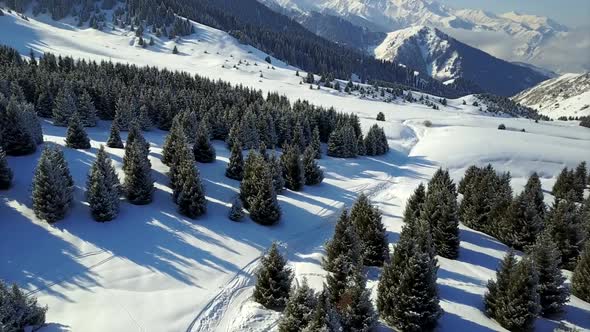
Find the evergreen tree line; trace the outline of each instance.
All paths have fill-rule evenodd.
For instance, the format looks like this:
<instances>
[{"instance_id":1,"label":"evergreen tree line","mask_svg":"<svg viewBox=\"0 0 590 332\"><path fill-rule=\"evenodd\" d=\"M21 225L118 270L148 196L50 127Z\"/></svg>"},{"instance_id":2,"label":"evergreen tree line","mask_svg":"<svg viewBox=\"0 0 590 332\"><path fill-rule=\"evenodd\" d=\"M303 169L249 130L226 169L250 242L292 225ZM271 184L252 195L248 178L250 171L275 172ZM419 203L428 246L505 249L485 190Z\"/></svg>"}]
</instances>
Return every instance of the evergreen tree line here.
<instances>
[{"instance_id":1,"label":"evergreen tree line","mask_svg":"<svg viewBox=\"0 0 590 332\"><path fill-rule=\"evenodd\" d=\"M47 307L42 307L37 304L37 299L27 294L15 284L11 286L7 285L3 280L0 280L0 330L9 332L16 331L23 331L28 327L39 328L44 325Z\"/></svg>"},{"instance_id":2,"label":"evergreen tree line","mask_svg":"<svg viewBox=\"0 0 590 332\"><path fill-rule=\"evenodd\" d=\"M459 185L459 192L464 196L459 208L460 220L471 228L490 234L509 246L519 250L524 250L533 245L541 233L548 233L557 246L561 256L561 267L573 270L585 242L589 237L590 219L588 219L589 199L583 200L583 192L587 185L588 177L584 161L574 170L563 169L552 190L556 200L548 210L544 202L544 196L539 176L533 172L521 193L513 197L510 181L510 173L498 174L491 165L481 168L474 166L469 167Z\"/></svg>"},{"instance_id":3,"label":"evergreen tree line","mask_svg":"<svg viewBox=\"0 0 590 332\"><path fill-rule=\"evenodd\" d=\"M322 291L318 294L308 286L306 280L298 287L291 287L292 279L292 271L286 266L287 262L280 254L275 243L262 259L261 265L256 274L257 280L254 292L254 299L269 309L282 310L283 314L279 323L279 331L370 331L376 324L377 316L372 304L363 269L364 266L382 266L388 257L388 246L385 229L381 220L381 214L377 208L371 204L367 196L362 193L357 199L350 211L344 210L338 220L333 237L326 246L326 255L323 265L329 272Z\"/></svg>"}]
</instances>

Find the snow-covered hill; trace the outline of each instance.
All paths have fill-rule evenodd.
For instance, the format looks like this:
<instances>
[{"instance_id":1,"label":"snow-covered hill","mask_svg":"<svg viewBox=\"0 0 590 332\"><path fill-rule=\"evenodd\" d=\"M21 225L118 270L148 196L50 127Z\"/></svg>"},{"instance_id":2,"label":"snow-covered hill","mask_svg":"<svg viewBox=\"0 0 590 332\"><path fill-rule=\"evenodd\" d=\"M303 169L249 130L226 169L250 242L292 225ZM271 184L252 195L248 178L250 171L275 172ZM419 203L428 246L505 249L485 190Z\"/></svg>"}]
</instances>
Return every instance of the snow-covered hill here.
<instances>
[{"instance_id":1,"label":"snow-covered hill","mask_svg":"<svg viewBox=\"0 0 590 332\"><path fill-rule=\"evenodd\" d=\"M511 12L497 15L486 11L473 9L456 9L442 4L434 0L264 0L260 2L289 9L298 12L321 12L342 17L357 25L376 31L388 32L419 25L438 27L453 37L502 59L527 62L559 71L577 71L588 70L590 63L587 56L590 46L587 42L590 38L588 33L578 29L571 29L554 21L550 18ZM559 60L565 56L569 58L566 64ZM566 51L557 45L569 45Z\"/></svg>"},{"instance_id":2,"label":"snow-covered hill","mask_svg":"<svg viewBox=\"0 0 590 332\"><path fill-rule=\"evenodd\" d=\"M449 36L438 29L425 26L416 26L389 33L385 39L374 51L376 59L393 60L410 66L428 74L437 79L445 81L453 78L462 77L475 83L487 91L497 94L509 96L544 80L549 77L535 70L498 59L484 52L469 46Z\"/></svg>"},{"instance_id":3,"label":"snow-covered hill","mask_svg":"<svg viewBox=\"0 0 590 332\"><path fill-rule=\"evenodd\" d=\"M562 166L573 167L585 157L590 146L590 131L568 122L535 122L527 119L488 116L473 105L473 96L452 100L438 110L418 103L406 103L399 99L389 103L326 89L311 89L295 74L297 70L273 58L272 65L264 62L265 54L250 46L242 45L224 32L195 23L196 33L177 41L155 38L155 46L144 48L137 46L134 33L110 27L104 31L77 28L71 21L55 22L45 17L24 19L8 13L0 19L0 43L15 47L25 56L31 48L36 52L51 52L86 59L105 60L184 71L268 91L277 91L293 100L306 99L312 103L358 114L364 131L374 124L378 112L384 112L387 121L377 123L384 128L392 151L385 156L342 159L325 157L319 161L327 176L323 184L297 192L287 191L278 197L284 216L277 226L263 227L247 219L238 224L227 219L229 203L239 190L239 183L223 175L230 154L223 142L214 142L218 157L213 164L199 164L208 202L208 214L195 221L181 217L171 199L166 167L160 160L165 131L155 130L144 133L151 146L150 159L156 184L154 202L144 207L123 203L119 217L111 223L100 224L92 220L84 198L86 176L99 146L107 140L109 123L101 121L97 127L88 129L92 148L86 151L63 148L76 185L74 208L65 219L52 226L34 217L29 192L32 174L40 153L22 157L8 157L8 163L15 174L13 189L0 192L0 277L23 286L43 304L49 306L47 331L275 331L279 313L263 309L251 301L253 274L262 253L273 240L280 240L298 281L306 277L314 287L320 288L326 274L320 264L325 241L331 236L336 216L362 192L366 192L382 211L390 243L396 243L403 223L401 217L406 200L419 183L427 181L439 166L447 167L457 182L469 165L491 163L499 170L512 172L514 191L521 191L530 173L535 170L540 174L544 189L549 192ZM444 314L439 321L440 331L475 330L503 331L499 325L484 314L482 302L487 280L491 278L507 248L491 237L461 226L461 247L459 260L439 259L438 283ZM590 304L573 297L566 306L564 315L554 320L538 319L538 331L551 331L561 323L590 330ZM43 122L45 141L64 146L65 129ZM107 149L120 172L123 151ZM369 286L375 291L379 270L369 270ZM497 131L500 122L510 129L526 129L525 133L515 130ZM172 54L173 45L178 45L179 55ZM548 204L553 198L547 193Z\"/></svg>"},{"instance_id":4,"label":"snow-covered hill","mask_svg":"<svg viewBox=\"0 0 590 332\"><path fill-rule=\"evenodd\" d=\"M570 116L577 117L590 115L590 73L582 74L566 74L561 76L544 82L515 96L513 100L526 106L536 109L542 114L546 115L552 118L557 118L563 116Z\"/></svg>"}]
</instances>

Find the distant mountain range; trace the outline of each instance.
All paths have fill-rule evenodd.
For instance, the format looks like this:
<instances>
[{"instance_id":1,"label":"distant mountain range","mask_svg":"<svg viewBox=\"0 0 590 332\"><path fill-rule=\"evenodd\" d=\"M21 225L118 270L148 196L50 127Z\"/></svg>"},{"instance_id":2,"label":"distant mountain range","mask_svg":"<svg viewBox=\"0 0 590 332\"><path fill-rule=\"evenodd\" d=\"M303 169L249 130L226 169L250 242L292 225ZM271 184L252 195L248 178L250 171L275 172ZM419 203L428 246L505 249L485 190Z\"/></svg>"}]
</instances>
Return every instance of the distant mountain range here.
<instances>
[{"instance_id":1,"label":"distant mountain range","mask_svg":"<svg viewBox=\"0 0 590 332\"><path fill-rule=\"evenodd\" d=\"M418 25L423 26L436 27L458 40L505 60L524 62L557 71L566 72L570 71L577 72L590 70L590 29L571 29L549 18L512 12L501 14L496 14L476 9L457 9L443 5L433 0L258 0L275 9L279 8L292 17L301 17L315 12L327 15L340 17L358 26L374 32L390 32ZM567 62L562 61L564 57L568 58Z\"/></svg>"},{"instance_id":2,"label":"distant mountain range","mask_svg":"<svg viewBox=\"0 0 590 332\"><path fill-rule=\"evenodd\" d=\"M570 116L577 117L590 115L590 73L582 74L566 74L556 78L542 82L541 84L522 92L513 98L514 101L526 106L536 109L542 114L546 115L552 118L557 118L563 116Z\"/></svg>"}]
</instances>

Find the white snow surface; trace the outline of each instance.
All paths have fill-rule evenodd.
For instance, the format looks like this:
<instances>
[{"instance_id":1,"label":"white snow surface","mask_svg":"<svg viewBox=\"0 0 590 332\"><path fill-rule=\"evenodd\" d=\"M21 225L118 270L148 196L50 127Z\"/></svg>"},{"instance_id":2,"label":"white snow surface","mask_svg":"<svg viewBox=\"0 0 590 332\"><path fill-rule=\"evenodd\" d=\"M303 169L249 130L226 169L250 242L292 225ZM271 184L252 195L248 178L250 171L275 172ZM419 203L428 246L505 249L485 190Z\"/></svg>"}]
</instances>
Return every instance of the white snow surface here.
<instances>
[{"instance_id":1,"label":"white snow surface","mask_svg":"<svg viewBox=\"0 0 590 332\"><path fill-rule=\"evenodd\" d=\"M514 100L526 106L536 109L542 114L555 118L562 116L572 116L577 117L590 115L590 73L577 74L569 73L543 82L514 96Z\"/></svg>"},{"instance_id":2,"label":"white snow surface","mask_svg":"<svg viewBox=\"0 0 590 332\"><path fill-rule=\"evenodd\" d=\"M427 181L438 167L447 167L457 182L469 165L490 163L500 171L512 171L514 191L520 192L532 171L539 172L545 191L549 192L561 167L573 167L583 159L590 162L590 131L571 123L558 121L535 123L531 120L487 116L472 106L473 96L448 101L448 106L435 110L419 104L373 101L330 90L310 90L295 74L295 69L273 58L274 71L263 61L265 54L251 47L240 44L223 32L196 24L196 33L178 42L181 55L171 55L175 41L156 40L156 47L145 49L135 47L133 34L118 30L105 32L77 28L67 23L32 18L27 21L9 14L0 18L0 41L28 54L29 48L87 59L108 60L180 70L287 95L293 101L299 98L359 115L364 131L376 123L384 127L392 151L385 156L344 159L325 157L319 161L327 176L322 184L299 192L286 191L278 197L284 216L274 227L260 226L248 219L238 223L228 220L227 214L232 198L239 192L239 183L223 175L230 154L223 142L214 142L217 153L216 163L198 165L205 186L208 203L208 214L194 221L179 215L171 199L166 173L169 169L159 161L165 132L157 130L144 133L151 146L150 158L156 183L154 202L145 206L135 206L122 201L120 216L110 223L97 223L92 220L84 196L86 177L99 146L107 140L110 123L101 121L97 127L87 129L93 148L86 150L64 149L76 186L74 207L64 220L50 226L33 215L30 194L31 179L42 147L34 155L7 158L15 176L12 189L0 192L0 278L20 284L43 305L48 305L47 326L40 331L275 331L280 314L263 308L252 301L253 275L261 255L273 240L279 240L299 283L304 277L319 290L326 275L320 264L325 241L331 237L335 221L344 207L350 206L359 192L365 192L381 210L391 246L395 245L403 224L401 217L406 200L419 183ZM503 331L497 323L484 315L482 302L488 281L508 248L491 237L461 226L461 247L459 260L439 259L438 283L444 314L439 321L440 331ZM537 331L551 331L561 323L590 331L590 305L572 296L562 316L554 320L537 319ZM65 130L43 121L45 144L64 145ZM107 149L120 172L123 150ZM370 268L368 285L375 293L379 270ZM385 113L386 122L374 121L378 112ZM512 130L500 131L496 129L501 122ZM232 68L241 60L248 63ZM431 121L431 127L424 126L425 120ZM553 198L547 193L548 204Z\"/></svg>"}]
</instances>

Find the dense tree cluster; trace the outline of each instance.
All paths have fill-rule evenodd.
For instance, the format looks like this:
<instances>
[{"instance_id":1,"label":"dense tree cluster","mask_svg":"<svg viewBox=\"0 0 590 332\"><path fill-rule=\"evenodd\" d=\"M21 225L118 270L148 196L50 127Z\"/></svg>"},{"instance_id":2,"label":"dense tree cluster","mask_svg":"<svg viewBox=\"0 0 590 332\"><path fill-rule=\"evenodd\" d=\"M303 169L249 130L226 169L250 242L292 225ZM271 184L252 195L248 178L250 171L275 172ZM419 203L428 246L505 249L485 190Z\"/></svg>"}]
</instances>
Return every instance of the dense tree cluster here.
<instances>
[{"instance_id":1,"label":"dense tree cluster","mask_svg":"<svg viewBox=\"0 0 590 332\"><path fill-rule=\"evenodd\" d=\"M25 328L32 328L37 329L44 325L47 307L41 307L33 296L26 295L24 291L15 284L11 286L7 285L0 278L0 330L5 331L25 331Z\"/></svg>"},{"instance_id":2,"label":"dense tree cluster","mask_svg":"<svg viewBox=\"0 0 590 332\"><path fill-rule=\"evenodd\" d=\"M522 117L537 120L549 121L550 119L548 116L540 114L537 110L525 106L518 103L507 97L499 96L486 93L477 95L477 99L487 106L485 111L498 114L505 114L516 117ZM480 106L475 104L475 101L473 106Z\"/></svg>"}]
</instances>

